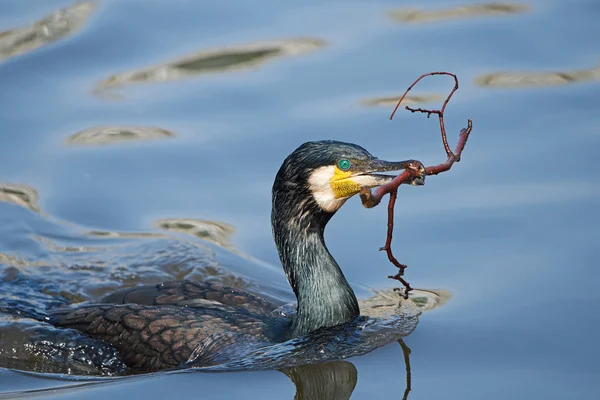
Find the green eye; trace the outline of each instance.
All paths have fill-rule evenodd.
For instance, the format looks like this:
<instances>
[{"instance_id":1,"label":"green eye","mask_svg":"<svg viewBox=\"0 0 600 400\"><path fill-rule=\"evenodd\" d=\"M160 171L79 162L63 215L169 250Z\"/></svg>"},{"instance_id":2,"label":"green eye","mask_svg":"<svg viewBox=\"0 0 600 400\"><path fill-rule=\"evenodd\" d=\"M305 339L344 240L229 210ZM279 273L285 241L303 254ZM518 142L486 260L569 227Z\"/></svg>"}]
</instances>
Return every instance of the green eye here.
<instances>
[{"instance_id":1,"label":"green eye","mask_svg":"<svg viewBox=\"0 0 600 400\"><path fill-rule=\"evenodd\" d=\"M341 170L347 170L349 169L351 165L350 161L346 159L343 159L339 161L338 166Z\"/></svg>"}]
</instances>

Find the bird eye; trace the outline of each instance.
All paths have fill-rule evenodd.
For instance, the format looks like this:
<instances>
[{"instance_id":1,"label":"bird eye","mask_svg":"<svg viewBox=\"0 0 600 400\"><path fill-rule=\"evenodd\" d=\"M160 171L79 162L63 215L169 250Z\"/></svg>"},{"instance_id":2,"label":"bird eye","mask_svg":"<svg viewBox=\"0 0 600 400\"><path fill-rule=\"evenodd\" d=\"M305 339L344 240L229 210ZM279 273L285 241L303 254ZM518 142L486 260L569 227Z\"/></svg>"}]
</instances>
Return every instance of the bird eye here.
<instances>
[{"instance_id":1,"label":"bird eye","mask_svg":"<svg viewBox=\"0 0 600 400\"><path fill-rule=\"evenodd\" d=\"M341 170L347 170L349 169L351 165L350 161L346 159L343 159L339 161L338 166Z\"/></svg>"}]
</instances>

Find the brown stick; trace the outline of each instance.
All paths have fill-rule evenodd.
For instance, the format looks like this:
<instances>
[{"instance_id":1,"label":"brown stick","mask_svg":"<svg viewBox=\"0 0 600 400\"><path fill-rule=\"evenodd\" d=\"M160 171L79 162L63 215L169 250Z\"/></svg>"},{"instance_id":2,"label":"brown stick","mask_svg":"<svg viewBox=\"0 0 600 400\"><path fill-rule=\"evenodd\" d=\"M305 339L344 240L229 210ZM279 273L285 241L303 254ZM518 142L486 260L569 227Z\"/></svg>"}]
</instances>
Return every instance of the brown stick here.
<instances>
[{"instance_id":1,"label":"brown stick","mask_svg":"<svg viewBox=\"0 0 600 400\"><path fill-rule=\"evenodd\" d=\"M429 118L433 114L438 115L442 140L447 157L446 162L433 166L425 167L418 161L409 161L405 171L387 184L381 186L373 192L367 188L363 188L360 192L360 196L363 206L370 208L379 204L384 195L389 193L387 237L385 245L380 250L386 251L388 258L399 270L397 274L388 277L401 282L405 286L404 298L408 298L408 294L412 289L409 283L402 277L407 266L399 262L393 254L391 246L394 224L394 210L398 187L402 184L423 185L427 175L435 175L450 170L453 164L460 161L461 156L472 129L472 120L468 119L467 128L461 130L456 148L453 153L448 143L444 121L444 112L450 99L459 87L456 75L448 72L431 72L422 75L411 84L399 100L390 117L391 120L399 106L410 90L422 79L427 76L438 75L448 75L454 78L455 86L444 101L441 110L432 110L419 108L415 109L405 106L408 111L426 113Z\"/></svg>"},{"instance_id":2,"label":"brown stick","mask_svg":"<svg viewBox=\"0 0 600 400\"><path fill-rule=\"evenodd\" d=\"M445 100L441 109L442 110L429 110L420 108L414 109L407 106L404 108L412 112L418 112L427 113L428 119L433 114L438 114L444 148L449 158L452 153L447 141L446 133L443 119L446 106L453 95L459 88L458 80L455 74L447 72L431 72L423 74L412 83L399 100L390 117L390 120L392 120L398 108L405 97L412 88L424 77L436 75L448 75L453 77L455 82L455 86Z\"/></svg>"},{"instance_id":3,"label":"brown stick","mask_svg":"<svg viewBox=\"0 0 600 400\"><path fill-rule=\"evenodd\" d=\"M387 236L386 242L384 247L380 248L380 251L386 251L389 261L399 269L399 272L395 275L387 277L393 279L400 281L405 287L407 293L412 289L410 285L407 281L402 278L403 271L407 266L399 262L392 253L391 246L394 224L394 210L395 204L397 197L397 190L393 190L395 191L390 192L390 200L388 204L388 213Z\"/></svg>"}]
</instances>

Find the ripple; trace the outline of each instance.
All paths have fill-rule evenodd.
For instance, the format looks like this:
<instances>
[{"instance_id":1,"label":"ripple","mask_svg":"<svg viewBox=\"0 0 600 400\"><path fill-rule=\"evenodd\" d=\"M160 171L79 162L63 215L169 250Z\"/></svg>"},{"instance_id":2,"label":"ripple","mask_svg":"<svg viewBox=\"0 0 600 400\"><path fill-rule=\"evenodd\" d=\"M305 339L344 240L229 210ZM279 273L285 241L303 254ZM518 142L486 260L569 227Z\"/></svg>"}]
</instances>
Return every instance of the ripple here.
<instances>
[{"instance_id":1,"label":"ripple","mask_svg":"<svg viewBox=\"0 0 600 400\"><path fill-rule=\"evenodd\" d=\"M99 372L107 374L114 374L125 370L125 365L119 360L118 353L112 347L76 331L55 328L44 323L27 319L15 320L0 316L0 337L2 337L2 345L0 349L0 365L7 368L40 372L83 375L98 375ZM102 366L97 369L96 365ZM34 347L33 343L38 343Z\"/></svg>"},{"instance_id":2,"label":"ripple","mask_svg":"<svg viewBox=\"0 0 600 400\"><path fill-rule=\"evenodd\" d=\"M213 252L209 248L172 239L152 239L128 241L113 239L113 244L89 242L84 246L63 245L62 241L71 242L66 240L44 238L42 242L47 253L33 260L3 254L0 258L0 272L6 276L3 280L4 284L0 292L12 298L28 299L37 294L42 293L49 296L48 300L65 303L82 302L97 299L117 289L142 284L153 284L171 280L191 279L198 280L223 273L223 279L230 275L225 273L217 261ZM37 304L41 309L47 308L49 304Z\"/></svg>"},{"instance_id":3,"label":"ripple","mask_svg":"<svg viewBox=\"0 0 600 400\"><path fill-rule=\"evenodd\" d=\"M374 295L365 299L358 299L361 312L361 315L377 318L390 317L402 312L407 303L403 297L401 292L393 289L387 289L383 290L373 290ZM409 294L409 305L414 309L413 313L428 311L444 305L450 299L451 295L449 291L438 289L413 289Z\"/></svg>"},{"instance_id":4,"label":"ripple","mask_svg":"<svg viewBox=\"0 0 600 400\"><path fill-rule=\"evenodd\" d=\"M494 16L505 16L523 13L529 11L530 7L526 5L514 3L491 3L487 4L475 4L437 10L402 9L388 12L391 19L397 22L408 24L442 22L466 18L474 18Z\"/></svg>"},{"instance_id":5,"label":"ripple","mask_svg":"<svg viewBox=\"0 0 600 400\"><path fill-rule=\"evenodd\" d=\"M126 142L141 141L145 141L163 139L174 137L174 133L164 129L155 127L110 125L112 126L103 126L93 127L77 133L69 137L65 140L67 144L72 145L94 146Z\"/></svg>"},{"instance_id":6,"label":"ripple","mask_svg":"<svg viewBox=\"0 0 600 400\"><path fill-rule=\"evenodd\" d=\"M16 184L0 183L0 202L11 203L28 209L35 212L40 213L40 208L38 202L38 194L36 190L28 185L20 184Z\"/></svg>"},{"instance_id":7,"label":"ripple","mask_svg":"<svg viewBox=\"0 0 600 400\"><path fill-rule=\"evenodd\" d=\"M322 40L314 38L294 38L290 39L243 44L200 51L174 60L165 62L157 65L112 75L98 84L98 89L114 88L136 83L152 83L172 81L193 77L206 74L219 73L243 70L259 66L267 62L286 57L302 55L324 47L326 43Z\"/></svg>"},{"instance_id":8,"label":"ripple","mask_svg":"<svg viewBox=\"0 0 600 400\"><path fill-rule=\"evenodd\" d=\"M549 71L528 71L500 72L488 74L480 76L475 79L476 84L483 86L501 88L541 87L564 85L589 81L595 81L600 80L600 63L596 66L589 69L558 71L553 72Z\"/></svg>"},{"instance_id":9,"label":"ripple","mask_svg":"<svg viewBox=\"0 0 600 400\"><path fill-rule=\"evenodd\" d=\"M40 209L37 190L27 185L0 183L0 202L7 202L35 212L37 223L46 224L49 233L31 232L27 226L6 225L5 242L16 239L22 248L30 250L18 254L0 251L0 306L3 299L24 299L40 310L59 304L92 301L120 288L157 283L173 280L203 280L252 291L266 290L274 298L287 298L289 288L282 289L272 276L276 268L240 252L228 241L235 228L225 223L184 218L161 219L157 224L163 231L127 232L92 230L67 221L58 219ZM217 259L217 254L232 264L226 267ZM181 237L177 232L185 233L195 239ZM253 276L268 282L259 284Z\"/></svg>"},{"instance_id":10,"label":"ripple","mask_svg":"<svg viewBox=\"0 0 600 400\"><path fill-rule=\"evenodd\" d=\"M220 222L187 218L170 218L156 221L156 226L161 229L183 233L198 237L202 239L213 243L225 248L234 249L229 239L236 229L231 225Z\"/></svg>"},{"instance_id":11,"label":"ripple","mask_svg":"<svg viewBox=\"0 0 600 400\"><path fill-rule=\"evenodd\" d=\"M386 96L380 97L367 98L360 101L363 106L374 107L384 106L387 107L391 107L395 106L400 99L400 96ZM424 104L429 103L440 100L444 98L441 94L436 93L434 94L412 95L407 95L404 99L402 104Z\"/></svg>"},{"instance_id":12,"label":"ripple","mask_svg":"<svg viewBox=\"0 0 600 400\"><path fill-rule=\"evenodd\" d=\"M92 1L78 3L70 7L59 10L25 27L11 29L0 33L0 61L29 52L30 52L73 34L84 27L96 6L96 2Z\"/></svg>"}]
</instances>

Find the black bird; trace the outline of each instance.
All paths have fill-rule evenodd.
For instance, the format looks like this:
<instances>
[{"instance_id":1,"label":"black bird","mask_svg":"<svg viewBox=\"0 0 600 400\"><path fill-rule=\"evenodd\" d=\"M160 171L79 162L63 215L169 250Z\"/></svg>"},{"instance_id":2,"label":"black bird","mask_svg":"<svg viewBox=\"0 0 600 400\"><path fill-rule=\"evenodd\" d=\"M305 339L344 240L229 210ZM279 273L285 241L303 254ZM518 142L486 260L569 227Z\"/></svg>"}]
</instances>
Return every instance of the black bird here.
<instances>
[{"instance_id":1,"label":"black bird","mask_svg":"<svg viewBox=\"0 0 600 400\"><path fill-rule=\"evenodd\" d=\"M324 241L325 226L338 209L363 187L373 188L391 181L395 177L376 173L404 169L408 161L390 162L377 159L360 146L336 141L318 141L303 144L285 159L276 176L272 191L272 229L278 253L289 282L297 298L297 313L290 318L274 317L272 312L277 306L255 295L239 289L202 282L182 281L120 290L104 298L103 303L51 311L48 321L55 326L76 329L95 339L108 343L117 349L124 363L133 371L151 371L193 364L203 366L217 364L235 357L238 344L251 342L270 343L279 342L324 328L340 325L354 320L360 313L356 297L340 268L329 252Z\"/></svg>"}]
</instances>

